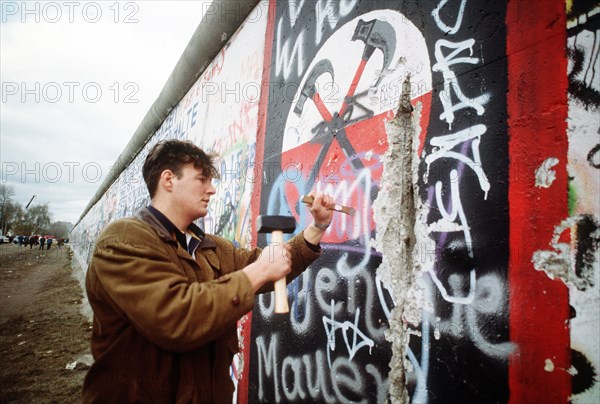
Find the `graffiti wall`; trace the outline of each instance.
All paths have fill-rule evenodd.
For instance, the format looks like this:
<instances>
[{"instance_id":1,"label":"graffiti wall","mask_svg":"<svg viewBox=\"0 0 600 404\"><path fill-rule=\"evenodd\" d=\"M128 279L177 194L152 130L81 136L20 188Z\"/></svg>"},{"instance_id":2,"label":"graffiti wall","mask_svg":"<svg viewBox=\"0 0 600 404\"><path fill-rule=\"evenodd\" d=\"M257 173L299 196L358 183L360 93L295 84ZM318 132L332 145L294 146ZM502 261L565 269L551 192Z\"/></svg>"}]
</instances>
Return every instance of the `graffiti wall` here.
<instances>
[{"instance_id":1,"label":"graffiti wall","mask_svg":"<svg viewBox=\"0 0 600 404\"><path fill-rule=\"evenodd\" d=\"M507 204L506 70L504 20L504 5L460 2L351 2L282 2L272 7L272 43L269 82L291 87L288 93L271 92L266 104L265 146L261 157L279 167L279 174L262 182L260 211L296 216L301 227L309 223L304 207L296 203L299 196L315 188L331 192L340 202L358 208L356 217L337 216L326 236L326 255L289 288L294 295L292 314L283 322L273 314L271 300L262 297L253 315L251 362L249 401L382 401L386 395L391 347L384 334L395 301L390 291L398 273L386 274L387 283L376 275L382 256L372 245L375 232L372 204L386 185L381 183L382 157L388 146L385 122L393 118L401 97L402 85L408 77L411 104L419 108L419 138L415 140L419 161L417 176L422 208L419 218L426 223L415 252L422 275L418 277L423 301L414 323L405 322L409 347L406 363L408 392L418 402L447 400L449 395L474 400L504 401L508 397L507 376L509 354L507 292L508 229ZM488 376L479 377L483 366Z\"/></svg>"},{"instance_id":2,"label":"graffiti wall","mask_svg":"<svg viewBox=\"0 0 600 404\"><path fill-rule=\"evenodd\" d=\"M221 176L207 216L198 223L208 232L233 240L240 246L265 246L269 237L255 232L254 221L259 214L290 215L296 219L298 233L312 220L300 197L314 189L331 193L338 203L354 207L355 215L336 214L322 242L323 256L288 286L290 314L275 314L272 294L258 295L254 310L241 320L238 328L242 351L231 364L239 402L409 402L420 403L475 402L599 402L600 263L598 245L600 238L600 86L599 37L600 5L584 1L487 1L459 0L389 1L271 0L260 3L142 150L73 231L75 255L85 270L99 232L111 221L132 214L150 202L140 172L147 150L162 138L188 139L220 156Z\"/></svg>"}]
</instances>

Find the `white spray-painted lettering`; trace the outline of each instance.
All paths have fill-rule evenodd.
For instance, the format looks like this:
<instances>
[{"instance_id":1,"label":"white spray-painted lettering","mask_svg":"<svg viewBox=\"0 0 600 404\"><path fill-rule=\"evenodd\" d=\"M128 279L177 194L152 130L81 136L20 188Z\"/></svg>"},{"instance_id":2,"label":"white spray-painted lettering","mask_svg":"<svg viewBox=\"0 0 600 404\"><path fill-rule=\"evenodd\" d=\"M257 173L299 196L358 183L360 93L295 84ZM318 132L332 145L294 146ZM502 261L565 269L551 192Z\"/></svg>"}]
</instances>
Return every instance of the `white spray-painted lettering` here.
<instances>
[{"instance_id":1,"label":"white spray-painted lettering","mask_svg":"<svg viewBox=\"0 0 600 404\"><path fill-rule=\"evenodd\" d=\"M487 194L490 188L490 184L484 171L483 170L479 150L480 138L486 131L486 126L482 124L478 124L454 134L439 136L431 139L430 144L435 147L434 151L425 158L428 169L432 163L441 158L450 158L464 163L476 173L481 188L485 194L484 199L487 199ZM473 154L472 159L461 153L456 152L452 150L456 145L472 140L471 147Z\"/></svg>"},{"instance_id":2,"label":"white spray-painted lettering","mask_svg":"<svg viewBox=\"0 0 600 404\"><path fill-rule=\"evenodd\" d=\"M371 348L374 346L374 341L368 337L359 329L358 324L360 313L360 308L355 313L355 318L354 323L349 321L339 322L335 321L334 309L335 303L333 299L331 301L331 317L323 316L323 322L327 336L327 348L328 346L327 357L329 366L331 367L330 351L335 351L336 345L335 338L336 332L338 329L342 330L343 338L345 342L347 350L349 354L349 359L352 360L357 351L361 348L367 346ZM350 329L352 332L351 342L349 341L348 332Z\"/></svg>"},{"instance_id":3,"label":"white spray-painted lettering","mask_svg":"<svg viewBox=\"0 0 600 404\"><path fill-rule=\"evenodd\" d=\"M456 74L451 68L453 65L464 63L475 65L480 63L479 58L469 57L456 57L465 50L469 50L469 56L473 53L473 47L475 40L471 39L456 43L447 40L439 39L435 45L435 53L436 63L432 68L433 71L442 73L444 80L444 88L440 95L440 100L444 110L440 117L441 120L445 120L451 129L454 118L454 113L460 109L469 108L474 108L478 115L483 115L485 110L484 106L489 100L490 96L487 94L483 94L475 98L469 97L464 94L459 84ZM455 49L447 55L444 55L442 48ZM452 91L461 102L453 104Z\"/></svg>"},{"instance_id":4,"label":"white spray-painted lettering","mask_svg":"<svg viewBox=\"0 0 600 404\"><path fill-rule=\"evenodd\" d=\"M271 399L268 395L268 391L273 391L273 397L276 402L282 402L282 393L287 401L302 400L312 400L330 402L368 402L364 400L356 401L361 397L367 382L362 376L363 372L373 377L378 389L377 393L378 397L385 397L388 383L372 364L368 364L363 367L344 357L337 357L330 366L330 371L325 371L328 365L322 350L300 356L289 355L282 359L278 355L279 333L272 333L268 342L264 336L258 336L255 341L257 350L259 379L258 394L259 400L264 401ZM278 363L283 364L278 368Z\"/></svg>"},{"instance_id":5,"label":"white spray-painted lettering","mask_svg":"<svg viewBox=\"0 0 600 404\"><path fill-rule=\"evenodd\" d=\"M283 74L283 78L287 80L291 73L295 62L296 66L298 76L304 68L303 39L304 35L304 31L301 31L296 38L289 38L284 41L283 38L283 24L284 20L280 19L277 26L277 31L275 63L275 71L277 75ZM291 47L291 51L288 49Z\"/></svg>"},{"instance_id":6,"label":"white spray-painted lettering","mask_svg":"<svg viewBox=\"0 0 600 404\"><path fill-rule=\"evenodd\" d=\"M459 10L457 14L455 26L451 27L445 24L441 19L440 12L446 4L448 0L442 0L438 5L432 12L432 15L438 27L439 28L446 33L451 34L455 34L459 29L462 23L462 21L466 4L466 0L462 0L460 6Z\"/></svg>"},{"instance_id":7,"label":"white spray-painted lettering","mask_svg":"<svg viewBox=\"0 0 600 404\"><path fill-rule=\"evenodd\" d=\"M429 190L429 203L423 207L439 213L440 218L427 223L422 239L432 238L437 241L434 265L424 264L425 275L421 282L432 307L423 307L420 330L414 330L415 335L421 335L421 347L419 357L410 349L406 350L416 385L411 401L425 404L429 400L427 387L430 361L430 335L433 326L435 339L447 337L469 339L484 355L504 361L514 348L511 343L494 341L498 336L485 328L490 316L498 316L508 311L505 286L499 276L493 273L477 276L475 267L465 268L468 272L453 273L448 276L446 285L440 278L441 252L448 247L447 243L452 239L465 249L469 259L465 262L474 262L475 254L471 230L463 203L467 200L470 207L478 194L471 191L468 197L461 195L467 188L462 184L465 166L475 174L485 201L491 189L480 153L481 140L488 127L480 122L476 122L453 133L434 136L429 139L430 153L423 158L426 165L425 184L431 184ZM482 63L481 58L474 56L475 37L455 42L440 38L435 44L434 54L436 63L432 67L432 71L442 73L443 87L439 94L439 101L443 109L438 118L448 126L450 132L457 124L457 112L465 110L474 110L477 116L484 117L485 106L491 99L490 93L465 94L459 80L458 69L469 65L476 66ZM448 0L440 0L431 13L438 28L445 34L453 35L459 32L464 20L467 1L453 2L452 11L447 6ZM447 179L441 172L435 172L437 180L429 181L431 166L440 160L453 161L456 166L449 168ZM437 295L450 305L451 316L437 316L436 312L447 312L448 308L435 307ZM449 237L448 233L457 233L463 238ZM472 111L465 111L469 116L473 116ZM470 90L476 87L467 86Z\"/></svg>"}]
</instances>

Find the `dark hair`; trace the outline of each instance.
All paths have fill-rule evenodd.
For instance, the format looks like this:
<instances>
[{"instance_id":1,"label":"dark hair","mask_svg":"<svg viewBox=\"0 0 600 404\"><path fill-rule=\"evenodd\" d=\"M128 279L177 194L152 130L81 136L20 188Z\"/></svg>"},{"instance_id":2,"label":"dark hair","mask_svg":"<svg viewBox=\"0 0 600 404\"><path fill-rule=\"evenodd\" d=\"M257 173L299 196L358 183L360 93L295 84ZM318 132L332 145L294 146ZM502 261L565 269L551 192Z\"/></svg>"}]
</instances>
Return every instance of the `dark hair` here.
<instances>
[{"instance_id":1,"label":"dark hair","mask_svg":"<svg viewBox=\"0 0 600 404\"><path fill-rule=\"evenodd\" d=\"M180 179L183 166L188 164L193 163L194 167L203 171L203 175L213 178L219 178L219 173L214 161L215 155L206 153L200 148L190 141L172 140L165 140L159 142L151 148L147 156L142 169L143 177L151 198L153 198L156 191L162 171L169 169Z\"/></svg>"}]
</instances>

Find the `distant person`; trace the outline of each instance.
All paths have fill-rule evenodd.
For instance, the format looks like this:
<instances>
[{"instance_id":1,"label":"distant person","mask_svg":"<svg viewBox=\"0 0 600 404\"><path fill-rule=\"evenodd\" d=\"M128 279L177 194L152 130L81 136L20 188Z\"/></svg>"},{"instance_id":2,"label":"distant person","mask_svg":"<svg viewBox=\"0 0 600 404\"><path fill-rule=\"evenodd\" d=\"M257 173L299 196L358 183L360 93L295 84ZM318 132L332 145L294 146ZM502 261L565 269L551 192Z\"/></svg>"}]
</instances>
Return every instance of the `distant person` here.
<instances>
[{"instance_id":1,"label":"distant person","mask_svg":"<svg viewBox=\"0 0 600 404\"><path fill-rule=\"evenodd\" d=\"M59 249L63 246L64 242L64 238L59 238L57 242L57 245Z\"/></svg>"},{"instance_id":2,"label":"distant person","mask_svg":"<svg viewBox=\"0 0 600 404\"><path fill-rule=\"evenodd\" d=\"M37 241L36 237L32 236L25 236L25 245L29 244L31 250L33 247L33 245L35 245Z\"/></svg>"},{"instance_id":3,"label":"distant person","mask_svg":"<svg viewBox=\"0 0 600 404\"><path fill-rule=\"evenodd\" d=\"M19 247L20 248L23 244L24 239L22 235L18 235L20 236L17 236L17 243Z\"/></svg>"},{"instance_id":4,"label":"distant person","mask_svg":"<svg viewBox=\"0 0 600 404\"><path fill-rule=\"evenodd\" d=\"M289 274L288 281L298 275L321 254L320 241L332 218L333 197L311 191L314 201L309 209L314 221L286 244L274 244L262 254L259 249L236 248L231 241L206 233L192 222L207 215L209 202L216 192L210 180L219 173L212 158L191 142L171 140L158 143L150 150L143 166L143 176L151 198L150 206L144 208L133 217L118 220L108 225L98 237L86 277L86 291L94 314L91 349L95 361L87 373L83 385L83 402L231 403L234 388L229 371L232 358L238 347L236 321L255 306L255 293L272 290L272 282Z\"/></svg>"},{"instance_id":5,"label":"distant person","mask_svg":"<svg viewBox=\"0 0 600 404\"><path fill-rule=\"evenodd\" d=\"M42 235L38 240L40 245L39 249L42 250L44 250L45 244L45 239Z\"/></svg>"},{"instance_id":6,"label":"distant person","mask_svg":"<svg viewBox=\"0 0 600 404\"><path fill-rule=\"evenodd\" d=\"M53 242L53 238L47 238L46 241L46 250L50 250L51 247Z\"/></svg>"}]
</instances>

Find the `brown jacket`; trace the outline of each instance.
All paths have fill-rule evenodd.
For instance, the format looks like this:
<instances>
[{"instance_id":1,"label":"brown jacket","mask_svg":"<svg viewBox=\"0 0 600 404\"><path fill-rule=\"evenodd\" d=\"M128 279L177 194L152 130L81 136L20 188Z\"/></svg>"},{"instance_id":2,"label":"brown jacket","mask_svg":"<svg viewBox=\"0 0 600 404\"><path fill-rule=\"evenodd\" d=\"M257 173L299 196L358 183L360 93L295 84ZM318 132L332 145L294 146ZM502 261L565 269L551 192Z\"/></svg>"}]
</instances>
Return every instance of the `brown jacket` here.
<instances>
[{"instance_id":1,"label":"brown jacket","mask_svg":"<svg viewBox=\"0 0 600 404\"><path fill-rule=\"evenodd\" d=\"M254 307L255 296L247 276L239 270L258 258L260 250L239 249L223 238L207 235L196 251L195 261L146 208L134 217L113 222L100 234L86 278L86 289L94 315L91 348L95 361L87 373L83 387L83 402L200 403L231 402L234 387L228 372L232 357L238 350L236 321ZM319 254L310 249L300 233L288 242L292 247L292 272L288 277L288 281L302 272Z\"/></svg>"}]
</instances>

